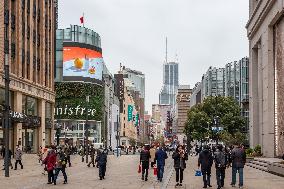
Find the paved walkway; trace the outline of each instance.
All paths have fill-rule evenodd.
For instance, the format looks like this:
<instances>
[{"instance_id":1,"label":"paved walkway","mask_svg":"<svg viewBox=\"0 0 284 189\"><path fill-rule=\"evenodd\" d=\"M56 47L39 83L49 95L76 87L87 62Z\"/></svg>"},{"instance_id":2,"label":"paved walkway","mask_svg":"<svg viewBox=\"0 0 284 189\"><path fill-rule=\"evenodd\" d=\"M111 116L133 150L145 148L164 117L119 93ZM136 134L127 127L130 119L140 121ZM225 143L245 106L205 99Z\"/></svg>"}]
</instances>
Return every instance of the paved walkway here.
<instances>
[{"instance_id":1,"label":"paved walkway","mask_svg":"<svg viewBox=\"0 0 284 189\"><path fill-rule=\"evenodd\" d=\"M68 185L63 185L62 175L60 173L59 178L58 185L47 185L47 176L41 174L43 168L37 162L37 156L28 154L23 156L24 170L11 170L9 179L4 177L4 171L0 171L0 189L60 189L94 189L92 188L101 189L173 189L175 184L175 173L173 170L173 162L171 158L166 161L167 165L165 170L164 181L161 183L157 182L152 169L149 170L149 182L141 181L141 177L137 172L139 156L137 155L122 156L118 158L112 155L108 156L108 163L106 176L106 180L100 181L98 177L98 169L92 167L90 168L86 167L86 164L81 162L81 158L78 156L73 156L71 157L73 164L72 168L67 168L68 180ZM280 177L264 172L249 167L245 167L245 189L284 189L284 178ZM184 186L179 188L194 189L202 189L202 177L194 177L194 171L193 169L197 167L197 157L190 157L185 172ZM226 178L225 189L231 188L229 184L231 180L231 169L227 169ZM212 181L213 189L216 189L215 169L213 166L212 171ZM3 160L0 160L0 165L3 165Z\"/></svg>"},{"instance_id":2,"label":"paved walkway","mask_svg":"<svg viewBox=\"0 0 284 189\"><path fill-rule=\"evenodd\" d=\"M147 182L141 180L141 175L137 174L139 159L139 155L134 155L122 156L118 158L112 155L108 155L108 162L106 175L106 179L102 181L99 180L98 175L98 169L92 167L88 168L85 163L82 163L80 156L72 156L71 159L73 163L72 167L67 169L68 181L68 185L63 185L63 179L61 174L57 185L47 185L47 176L41 174L43 168L37 162L37 155L23 155L24 170L11 170L9 179L4 177L4 171L0 172L0 189L45 189L49 188L56 189L58 188L63 189L94 189L92 188L101 189L134 189L138 188L145 189L154 189L165 188L165 182L161 183L157 182L153 174L153 169L149 169L149 181ZM167 174L172 166L172 158L167 161L168 166L165 170L165 178L167 178ZM2 160L0 160L0 165L4 164Z\"/></svg>"}]
</instances>

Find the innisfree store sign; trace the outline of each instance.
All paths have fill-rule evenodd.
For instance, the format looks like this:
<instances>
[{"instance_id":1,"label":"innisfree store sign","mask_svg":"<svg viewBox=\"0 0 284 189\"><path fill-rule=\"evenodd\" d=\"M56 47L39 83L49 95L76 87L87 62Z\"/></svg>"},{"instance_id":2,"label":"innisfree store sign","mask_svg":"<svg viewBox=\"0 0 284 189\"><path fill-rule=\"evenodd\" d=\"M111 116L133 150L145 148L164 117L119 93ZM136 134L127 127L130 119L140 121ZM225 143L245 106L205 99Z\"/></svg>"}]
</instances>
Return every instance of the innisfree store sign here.
<instances>
[{"instance_id":1,"label":"innisfree store sign","mask_svg":"<svg viewBox=\"0 0 284 189\"><path fill-rule=\"evenodd\" d=\"M87 116L89 120L103 121L104 97L104 89L97 85L88 83L80 82L60 82L55 84L56 96L55 102L55 106L54 111L55 119L62 119L81 120L85 120ZM86 102L86 97L89 96L88 102Z\"/></svg>"}]
</instances>

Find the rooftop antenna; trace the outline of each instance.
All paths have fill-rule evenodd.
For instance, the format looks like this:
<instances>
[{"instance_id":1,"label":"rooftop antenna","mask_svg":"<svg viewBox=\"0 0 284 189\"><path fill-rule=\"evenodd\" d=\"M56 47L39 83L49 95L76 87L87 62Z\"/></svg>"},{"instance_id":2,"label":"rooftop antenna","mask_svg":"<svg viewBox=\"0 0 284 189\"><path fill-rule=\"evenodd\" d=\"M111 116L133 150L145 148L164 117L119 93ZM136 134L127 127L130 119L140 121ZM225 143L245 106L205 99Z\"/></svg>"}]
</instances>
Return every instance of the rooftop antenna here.
<instances>
[{"instance_id":1,"label":"rooftop antenna","mask_svg":"<svg viewBox=\"0 0 284 189\"><path fill-rule=\"evenodd\" d=\"M165 59L166 63L168 63L167 58L168 51L167 50L167 36L166 39L166 55Z\"/></svg>"},{"instance_id":2,"label":"rooftop antenna","mask_svg":"<svg viewBox=\"0 0 284 189\"><path fill-rule=\"evenodd\" d=\"M177 64L178 62L178 53L176 51L175 60Z\"/></svg>"}]
</instances>

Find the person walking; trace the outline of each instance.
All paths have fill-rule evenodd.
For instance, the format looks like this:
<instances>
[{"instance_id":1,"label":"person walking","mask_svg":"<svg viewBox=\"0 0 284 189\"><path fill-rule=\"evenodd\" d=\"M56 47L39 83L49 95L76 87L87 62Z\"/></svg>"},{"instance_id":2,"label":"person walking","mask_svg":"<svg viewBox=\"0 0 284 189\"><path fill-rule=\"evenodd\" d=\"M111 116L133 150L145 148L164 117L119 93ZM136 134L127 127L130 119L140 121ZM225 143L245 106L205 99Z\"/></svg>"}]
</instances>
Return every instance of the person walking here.
<instances>
[{"instance_id":1,"label":"person walking","mask_svg":"<svg viewBox=\"0 0 284 189\"><path fill-rule=\"evenodd\" d=\"M224 187L225 172L227 164L228 159L227 161L226 155L223 150L223 146L221 145L220 144L217 148L216 152L214 154L214 158L216 171L217 187L218 185L217 189L222 189L220 188Z\"/></svg>"},{"instance_id":2,"label":"person walking","mask_svg":"<svg viewBox=\"0 0 284 189\"><path fill-rule=\"evenodd\" d=\"M155 155L157 150L156 149L155 145L153 145L149 151L150 153L151 159L150 160L152 169L154 167L155 161Z\"/></svg>"},{"instance_id":3,"label":"person walking","mask_svg":"<svg viewBox=\"0 0 284 189\"><path fill-rule=\"evenodd\" d=\"M8 153L9 157L8 159L9 165L11 168L12 169L13 169L12 160L11 159L13 154L11 150L9 148L9 155ZM4 168L1 170L5 170L5 160L4 162L4 166L3 164ZM4 151L3 158L4 160L5 157L5 153ZM4 149L5 151L5 148Z\"/></svg>"},{"instance_id":4,"label":"person walking","mask_svg":"<svg viewBox=\"0 0 284 189\"><path fill-rule=\"evenodd\" d=\"M56 181L60 171L62 172L64 179L64 184L67 184L67 180L66 167L67 157L65 153L63 152L61 148L60 147L56 156L55 173L54 178L54 182L53 182L55 186L57 184Z\"/></svg>"},{"instance_id":5,"label":"person walking","mask_svg":"<svg viewBox=\"0 0 284 189\"><path fill-rule=\"evenodd\" d=\"M149 150L149 146L145 145L143 150L141 151L140 156L140 165L142 165L142 180L146 179L144 180L147 181L148 179L148 177L149 163L151 156Z\"/></svg>"},{"instance_id":6,"label":"person walking","mask_svg":"<svg viewBox=\"0 0 284 189\"><path fill-rule=\"evenodd\" d=\"M158 151L156 152L155 157L155 161L153 161L158 163L156 163L157 167L157 180L161 182L162 182L164 170L165 162L166 159L168 158L167 153L166 153L164 148L160 147ZM150 153L151 155L151 152ZM152 156L151 157L152 159Z\"/></svg>"},{"instance_id":7,"label":"person walking","mask_svg":"<svg viewBox=\"0 0 284 189\"><path fill-rule=\"evenodd\" d=\"M209 146L204 146L204 151L203 149L199 155L198 162L198 167L199 169L201 165L201 170L203 177L203 181L204 185L203 188L212 187L212 185L210 183L211 172L211 168L213 164L213 158L212 154L209 149L210 149Z\"/></svg>"},{"instance_id":8,"label":"person walking","mask_svg":"<svg viewBox=\"0 0 284 189\"><path fill-rule=\"evenodd\" d=\"M89 168L92 163L94 168L95 166L95 151L96 151L93 146L93 144L90 149L90 154L91 160L87 165Z\"/></svg>"},{"instance_id":9,"label":"person walking","mask_svg":"<svg viewBox=\"0 0 284 189\"><path fill-rule=\"evenodd\" d=\"M102 151L100 150L98 150L98 151L95 162L96 162L98 167L99 167L99 176L100 180L105 179L106 168L107 160L107 149L106 149Z\"/></svg>"},{"instance_id":10,"label":"person walking","mask_svg":"<svg viewBox=\"0 0 284 189\"><path fill-rule=\"evenodd\" d=\"M17 170L17 164L19 163L21 165L21 169L23 169L22 158L22 153L23 155L22 151L18 145L16 146L15 159L15 166L14 170Z\"/></svg>"},{"instance_id":11,"label":"person walking","mask_svg":"<svg viewBox=\"0 0 284 189\"><path fill-rule=\"evenodd\" d=\"M183 178L183 174L184 170L186 167L186 160L188 160L188 155L185 151L183 147L184 146L178 145L176 149L173 153L172 157L174 160L174 166L176 173L176 187L178 186L182 186Z\"/></svg>"},{"instance_id":12,"label":"person walking","mask_svg":"<svg viewBox=\"0 0 284 189\"><path fill-rule=\"evenodd\" d=\"M67 162L69 166L70 168L71 166L71 155L72 149L71 151L71 146L69 146L67 145L65 149L66 159L67 157Z\"/></svg>"},{"instance_id":13,"label":"person walking","mask_svg":"<svg viewBox=\"0 0 284 189\"><path fill-rule=\"evenodd\" d=\"M236 177L237 171L239 174L239 188L243 188L243 171L246 160L246 154L244 150L242 149L240 145L235 145L234 148L231 153L232 169L232 179L231 186L234 187L235 187L236 183Z\"/></svg>"},{"instance_id":14,"label":"person walking","mask_svg":"<svg viewBox=\"0 0 284 189\"><path fill-rule=\"evenodd\" d=\"M54 181L54 174L53 172L55 168L56 162L56 154L54 148L55 147L50 147L52 148L47 151L47 155L43 161L43 164L45 164L45 170L47 171L48 175L48 183L46 184L52 184Z\"/></svg>"}]
</instances>

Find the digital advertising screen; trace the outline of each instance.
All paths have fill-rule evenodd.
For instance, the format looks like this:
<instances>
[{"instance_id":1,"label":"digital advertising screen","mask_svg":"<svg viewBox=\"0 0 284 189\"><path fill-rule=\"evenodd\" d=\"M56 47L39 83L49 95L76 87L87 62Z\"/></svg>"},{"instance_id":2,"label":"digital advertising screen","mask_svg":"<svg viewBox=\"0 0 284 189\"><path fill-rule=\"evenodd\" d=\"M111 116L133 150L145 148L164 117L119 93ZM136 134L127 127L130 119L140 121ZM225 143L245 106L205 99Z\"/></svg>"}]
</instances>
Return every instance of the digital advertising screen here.
<instances>
[{"instance_id":1,"label":"digital advertising screen","mask_svg":"<svg viewBox=\"0 0 284 189\"><path fill-rule=\"evenodd\" d=\"M90 78L100 80L102 80L103 64L104 62L102 57L102 53L90 49L79 47L64 47L63 50L63 77L79 77Z\"/></svg>"}]
</instances>

